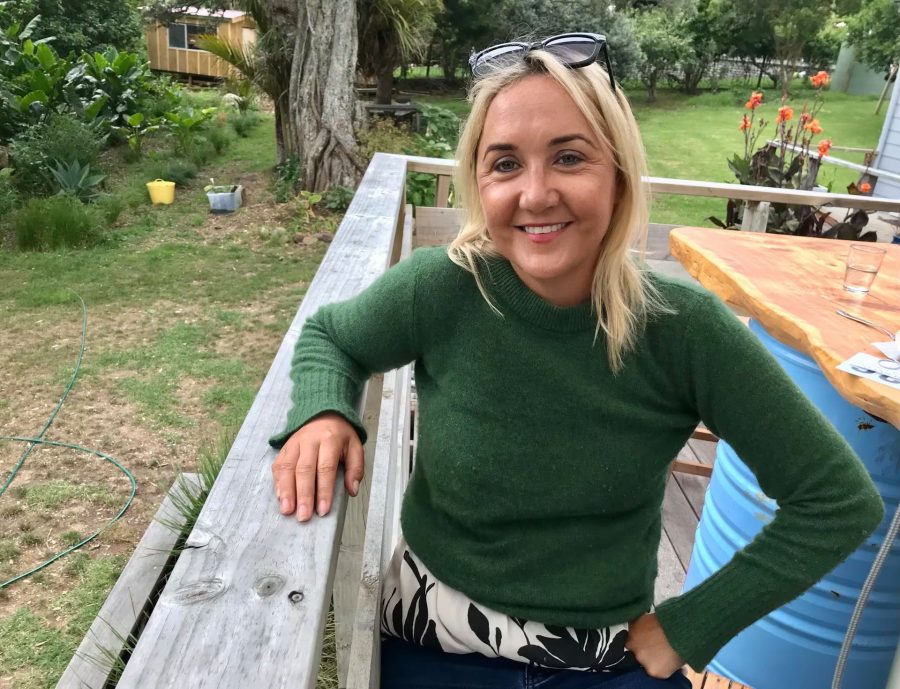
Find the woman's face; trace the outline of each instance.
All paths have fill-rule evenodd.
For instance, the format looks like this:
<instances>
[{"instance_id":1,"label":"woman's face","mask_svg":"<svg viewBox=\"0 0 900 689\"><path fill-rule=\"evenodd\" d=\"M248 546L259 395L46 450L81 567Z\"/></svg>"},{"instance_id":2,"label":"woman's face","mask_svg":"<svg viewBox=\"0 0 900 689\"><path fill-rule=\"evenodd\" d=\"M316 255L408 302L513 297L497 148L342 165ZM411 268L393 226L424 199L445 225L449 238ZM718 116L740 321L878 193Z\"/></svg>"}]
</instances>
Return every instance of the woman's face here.
<instances>
[{"instance_id":1,"label":"woman's face","mask_svg":"<svg viewBox=\"0 0 900 689\"><path fill-rule=\"evenodd\" d=\"M476 174L488 230L497 250L508 259L520 278L532 291L556 306L570 306L581 302L590 296L593 274L611 217L616 196L616 169L610 154L593 135L590 125L563 88L548 75L531 75L498 92L489 107L477 153Z\"/></svg>"}]
</instances>

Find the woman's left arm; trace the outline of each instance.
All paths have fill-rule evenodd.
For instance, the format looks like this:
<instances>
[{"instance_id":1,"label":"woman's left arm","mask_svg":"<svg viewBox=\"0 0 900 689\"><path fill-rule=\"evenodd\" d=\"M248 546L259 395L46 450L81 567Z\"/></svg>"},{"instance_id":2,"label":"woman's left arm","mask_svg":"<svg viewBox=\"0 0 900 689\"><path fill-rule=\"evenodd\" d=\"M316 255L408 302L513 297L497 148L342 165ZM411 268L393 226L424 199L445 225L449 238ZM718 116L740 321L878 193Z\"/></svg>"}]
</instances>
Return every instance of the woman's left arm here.
<instances>
[{"instance_id":1,"label":"woman's left arm","mask_svg":"<svg viewBox=\"0 0 900 689\"><path fill-rule=\"evenodd\" d=\"M884 516L884 505L868 473L849 445L792 381L760 342L716 297L703 293L695 305L680 316L687 324L687 345L683 384L688 399L709 429L728 442L753 472L765 494L779 504L774 520L724 567L695 588L659 605L655 613L670 645L693 668L700 671L726 642L747 626L802 593L852 553L874 531Z\"/></svg>"}]
</instances>

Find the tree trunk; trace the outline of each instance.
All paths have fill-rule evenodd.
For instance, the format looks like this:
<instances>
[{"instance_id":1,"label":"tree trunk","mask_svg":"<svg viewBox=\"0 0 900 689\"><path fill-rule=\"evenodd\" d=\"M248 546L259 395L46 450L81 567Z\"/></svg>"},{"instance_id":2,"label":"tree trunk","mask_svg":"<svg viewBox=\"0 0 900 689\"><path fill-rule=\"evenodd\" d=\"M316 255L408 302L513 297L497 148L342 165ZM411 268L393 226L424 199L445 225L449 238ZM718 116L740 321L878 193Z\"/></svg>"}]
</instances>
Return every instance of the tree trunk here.
<instances>
[{"instance_id":1,"label":"tree trunk","mask_svg":"<svg viewBox=\"0 0 900 689\"><path fill-rule=\"evenodd\" d=\"M652 102L656 102L656 94L657 76L655 72L650 74L648 78L646 83L648 88L648 101Z\"/></svg>"},{"instance_id":2,"label":"tree trunk","mask_svg":"<svg viewBox=\"0 0 900 689\"><path fill-rule=\"evenodd\" d=\"M294 44L288 92L276 104L276 119L280 124L277 136L282 138L279 163L296 156L300 164L302 186L311 191L323 191L335 185L355 187L362 172L362 164L355 139L356 115L356 101L353 86L357 46L356 4L354 0L265 0L273 28L288 37L288 45Z\"/></svg>"},{"instance_id":3,"label":"tree trunk","mask_svg":"<svg viewBox=\"0 0 900 689\"><path fill-rule=\"evenodd\" d=\"M381 104L388 105L392 103L393 83L393 69L387 69L376 75L376 85L375 104Z\"/></svg>"}]
</instances>

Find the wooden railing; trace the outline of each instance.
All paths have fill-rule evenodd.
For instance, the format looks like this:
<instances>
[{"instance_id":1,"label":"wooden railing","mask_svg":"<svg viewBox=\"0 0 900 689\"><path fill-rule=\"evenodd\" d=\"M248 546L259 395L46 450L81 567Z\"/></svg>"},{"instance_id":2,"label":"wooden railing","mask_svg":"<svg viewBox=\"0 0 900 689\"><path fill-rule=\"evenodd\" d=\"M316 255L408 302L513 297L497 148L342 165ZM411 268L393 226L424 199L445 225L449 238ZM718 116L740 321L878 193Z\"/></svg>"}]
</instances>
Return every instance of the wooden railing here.
<instances>
[{"instance_id":1,"label":"wooden railing","mask_svg":"<svg viewBox=\"0 0 900 689\"><path fill-rule=\"evenodd\" d=\"M379 679L379 621L382 574L399 532L399 503L411 467L414 439L409 367L371 379L359 407L370 438L366 445L366 479L349 509L342 480L337 480L334 507L328 515L302 525L279 514L273 494L270 466L276 454L266 440L282 428L291 401L290 363L294 346L307 318L322 305L355 296L417 244L432 243L441 232L445 242L455 232L459 211L447 207L454 161L377 154L371 163L262 384L207 501L154 605L117 685L118 689L234 689L252 687L312 689L316 683L324 628L333 594L340 684L351 689L377 688ZM653 192L733 198L900 210L900 202L855 196L784 191L743 186L649 178ZM417 209L414 229L411 208L405 205L405 178L409 171L438 175L436 207ZM133 601L139 610L146 601Z\"/></svg>"}]
</instances>

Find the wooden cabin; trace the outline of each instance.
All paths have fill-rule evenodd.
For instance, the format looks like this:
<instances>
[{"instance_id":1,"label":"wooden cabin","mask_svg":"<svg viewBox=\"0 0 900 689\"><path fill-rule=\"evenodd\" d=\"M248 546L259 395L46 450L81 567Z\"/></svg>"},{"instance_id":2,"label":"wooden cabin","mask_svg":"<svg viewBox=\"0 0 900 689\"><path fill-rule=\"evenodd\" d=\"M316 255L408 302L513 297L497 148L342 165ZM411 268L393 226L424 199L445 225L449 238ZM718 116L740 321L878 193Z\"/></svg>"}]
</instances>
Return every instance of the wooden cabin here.
<instances>
[{"instance_id":1,"label":"wooden cabin","mask_svg":"<svg viewBox=\"0 0 900 689\"><path fill-rule=\"evenodd\" d=\"M185 76L217 79L227 77L231 68L226 63L208 52L198 49L195 42L202 35L215 34L232 43L245 48L255 43L257 38L256 25L251 16L245 12L236 10L212 11L203 8L187 7L177 15L177 20L167 25L157 23L147 27L145 31L150 67L154 70L163 71Z\"/></svg>"}]
</instances>

